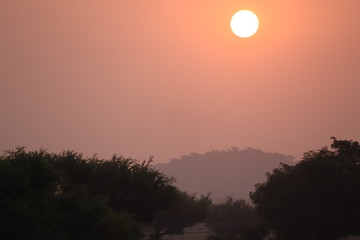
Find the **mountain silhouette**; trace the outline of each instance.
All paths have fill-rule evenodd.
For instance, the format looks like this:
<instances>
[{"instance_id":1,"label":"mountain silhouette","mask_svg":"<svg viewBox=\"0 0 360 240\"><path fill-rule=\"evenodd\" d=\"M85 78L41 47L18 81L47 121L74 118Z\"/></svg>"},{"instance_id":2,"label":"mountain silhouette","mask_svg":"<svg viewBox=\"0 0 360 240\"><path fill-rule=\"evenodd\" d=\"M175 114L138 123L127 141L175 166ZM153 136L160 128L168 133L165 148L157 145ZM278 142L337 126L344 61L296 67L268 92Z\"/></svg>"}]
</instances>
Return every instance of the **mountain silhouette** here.
<instances>
[{"instance_id":1,"label":"mountain silhouette","mask_svg":"<svg viewBox=\"0 0 360 240\"><path fill-rule=\"evenodd\" d=\"M276 153L265 152L257 149L249 148L241 150L235 147L225 151L214 150L203 154L193 153L181 156L179 159L173 159L168 163L155 164L155 168L167 175L175 177L177 186L182 190L192 193L203 194L211 193L211 197L215 202L224 200L228 196L249 200L249 192L255 189L254 185L266 181L266 172L270 172L275 168L279 167L279 163L285 163L291 165L295 163L293 156Z\"/></svg>"}]
</instances>

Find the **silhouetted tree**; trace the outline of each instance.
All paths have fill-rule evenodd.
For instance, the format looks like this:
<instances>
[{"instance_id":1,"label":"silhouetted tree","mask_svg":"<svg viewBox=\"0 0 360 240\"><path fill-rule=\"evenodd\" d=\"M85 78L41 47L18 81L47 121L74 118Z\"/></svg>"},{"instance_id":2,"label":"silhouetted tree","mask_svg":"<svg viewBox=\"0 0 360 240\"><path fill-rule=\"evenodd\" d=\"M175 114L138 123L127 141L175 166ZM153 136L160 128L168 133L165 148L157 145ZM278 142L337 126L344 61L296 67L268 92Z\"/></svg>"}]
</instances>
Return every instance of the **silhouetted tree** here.
<instances>
[{"instance_id":1,"label":"silhouetted tree","mask_svg":"<svg viewBox=\"0 0 360 240\"><path fill-rule=\"evenodd\" d=\"M203 221L207 215L209 207L211 203L209 196L200 196L198 199L195 195L191 195L185 192L178 191L175 200L172 204L169 209L162 209L157 212L156 213L151 224L152 232L150 236L151 240L160 240L162 236L167 235L175 235L184 233L184 228L188 228L198 223Z\"/></svg>"},{"instance_id":2,"label":"silhouetted tree","mask_svg":"<svg viewBox=\"0 0 360 240\"><path fill-rule=\"evenodd\" d=\"M265 217L267 224L276 232L278 240L289 239L297 239L334 240L351 235L360 235L360 223L359 219L360 213L360 148L359 143L355 141L339 140L332 138L333 142L330 149L326 148L316 151L311 151L304 154L303 160L293 167L282 163L280 168L275 169L271 174L267 174L267 182L256 185L256 191L250 194L252 201L257 205L259 212Z\"/></svg>"},{"instance_id":3,"label":"silhouetted tree","mask_svg":"<svg viewBox=\"0 0 360 240\"><path fill-rule=\"evenodd\" d=\"M234 200L230 196L226 201L222 203L212 205L210 209L209 214L206 221L206 225L217 235L208 236L208 240L259 240L263 238L266 234L266 230L259 216L253 206L249 204L244 200Z\"/></svg>"},{"instance_id":4,"label":"silhouetted tree","mask_svg":"<svg viewBox=\"0 0 360 240\"><path fill-rule=\"evenodd\" d=\"M83 159L81 155L71 152L67 152L55 160L55 164L57 168L62 170L66 180L62 182L62 187L68 190L74 186L85 185L88 191L91 196L107 196L108 205L111 209L117 212L128 211L134 215L137 220L145 224L150 223L155 212L160 209L169 207L176 194L177 188L172 185L173 179L166 176L150 166L152 159L139 163L132 159L126 159L120 156L114 156L109 160L100 160L96 158Z\"/></svg>"},{"instance_id":5,"label":"silhouetted tree","mask_svg":"<svg viewBox=\"0 0 360 240\"><path fill-rule=\"evenodd\" d=\"M172 184L173 180L150 167L150 161L139 163L133 160L115 156L109 160L100 160L95 157L91 158L85 158L80 154L72 152L66 152L59 154L48 153L44 150L28 152L23 148L18 148L14 151L9 151L0 157L0 239L46 239L65 240L79 239L130 240L141 239L143 225L150 223L155 212L171 205L177 190Z\"/></svg>"}]
</instances>

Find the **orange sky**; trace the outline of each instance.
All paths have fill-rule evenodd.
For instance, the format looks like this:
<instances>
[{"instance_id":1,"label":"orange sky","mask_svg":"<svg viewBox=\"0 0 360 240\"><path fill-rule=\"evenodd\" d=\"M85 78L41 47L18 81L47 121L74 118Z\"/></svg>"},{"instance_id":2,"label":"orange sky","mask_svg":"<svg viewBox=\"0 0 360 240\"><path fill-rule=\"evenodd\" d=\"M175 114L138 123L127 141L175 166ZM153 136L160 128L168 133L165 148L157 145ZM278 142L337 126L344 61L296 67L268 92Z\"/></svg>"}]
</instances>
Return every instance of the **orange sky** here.
<instances>
[{"instance_id":1,"label":"orange sky","mask_svg":"<svg viewBox=\"0 0 360 240\"><path fill-rule=\"evenodd\" d=\"M44 147L52 151L72 149L90 155L97 153L103 158L115 153L142 159L154 154L156 162L163 162L183 154L229 148L233 146L258 148L263 150L301 156L303 152L330 144L330 136L360 141L360 108L359 104L360 70L360 0L335 1L231 0L227 1L211 0L153 1L135 0L76 0L49 1L45 0L2 0L0 4L0 104L1 113L0 136L0 149L4 150L18 146L26 146L30 149ZM232 34L229 24L232 14L241 9L248 9L256 12L260 21L259 31L253 38L241 39Z\"/></svg>"}]
</instances>

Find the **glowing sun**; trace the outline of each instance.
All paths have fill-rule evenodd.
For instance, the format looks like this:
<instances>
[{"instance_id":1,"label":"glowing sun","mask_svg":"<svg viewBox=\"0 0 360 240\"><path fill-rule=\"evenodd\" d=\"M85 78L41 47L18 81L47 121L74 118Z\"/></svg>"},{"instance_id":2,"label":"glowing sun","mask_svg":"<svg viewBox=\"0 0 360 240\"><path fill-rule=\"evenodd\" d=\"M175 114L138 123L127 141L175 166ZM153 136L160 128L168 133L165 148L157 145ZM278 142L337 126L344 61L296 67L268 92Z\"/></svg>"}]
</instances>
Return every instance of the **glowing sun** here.
<instances>
[{"instance_id":1,"label":"glowing sun","mask_svg":"<svg viewBox=\"0 0 360 240\"><path fill-rule=\"evenodd\" d=\"M246 10L241 10L234 14L231 20L230 26L234 34L240 37L245 38L249 37L253 35L257 32L259 25L259 21L257 17L253 12Z\"/></svg>"}]
</instances>

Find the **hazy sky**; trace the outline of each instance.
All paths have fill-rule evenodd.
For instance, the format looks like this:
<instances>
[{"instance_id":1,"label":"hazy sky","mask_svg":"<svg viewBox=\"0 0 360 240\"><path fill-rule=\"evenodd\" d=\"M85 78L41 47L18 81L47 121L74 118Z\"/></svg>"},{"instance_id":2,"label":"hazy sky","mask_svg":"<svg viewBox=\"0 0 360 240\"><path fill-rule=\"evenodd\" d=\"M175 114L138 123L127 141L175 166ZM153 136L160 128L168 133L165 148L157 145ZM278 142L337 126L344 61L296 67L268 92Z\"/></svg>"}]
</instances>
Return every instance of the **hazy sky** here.
<instances>
[{"instance_id":1,"label":"hazy sky","mask_svg":"<svg viewBox=\"0 0 360 240\"><path fill-rule=\"evenodd\" d=\"M105 157L115 153L142 159L154 154L156 162L163 162L183 154L229 148L233 146L258 148L263 150L301 156L303 152L330 144L330 136L360 141L360 25L360 0L331 1L327 0L286 1L282 0L180 0L113 0L0 0L0 149L4 150L18 146L26 146L30 149L44 147L56 152L71 149L90 155L96 153ZM242 9L253 10L259 16L260 26L257 34L247 39L238 38L230 31L230 19L235 12Z\"/></svg>"}]
</instances>

